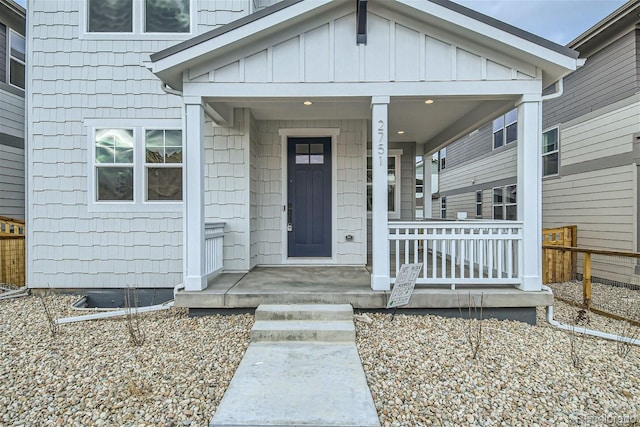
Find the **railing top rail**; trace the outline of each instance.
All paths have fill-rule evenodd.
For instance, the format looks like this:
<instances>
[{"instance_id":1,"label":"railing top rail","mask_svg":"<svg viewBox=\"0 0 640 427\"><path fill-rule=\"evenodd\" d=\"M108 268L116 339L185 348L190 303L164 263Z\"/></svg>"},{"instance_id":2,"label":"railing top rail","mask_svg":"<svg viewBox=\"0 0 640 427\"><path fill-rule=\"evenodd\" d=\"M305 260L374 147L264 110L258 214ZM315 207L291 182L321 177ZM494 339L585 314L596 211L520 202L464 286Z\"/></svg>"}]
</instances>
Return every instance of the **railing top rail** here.
<instances>
[{"instance_id":1,"label":"railing top rail","mask_svg":"<svg viewBox=\"0 0 640 427\"><path fill-rule=\"evenodd\" d=\"M640 252L622 251L603 250L599 249L589 248L567 247L555 245L542 245L542 249L550 249L564 251L593 254L602 255L616 256L636 258L640 258Z\"/></svg>"},{"instance_id":2,"label":"railing top rail","mask_svg":"<svg viewBox=\"0 0 640 427\"><path fill-rule=\"evenodd\" d=\"M227 223L221 222L213 222L209 223L205 223L205 229L209 229L224 228L226 224Z\"/></svg>"},{"instance_id":3,"label":"railing top rail","mask_svg":"<svg viewBox=\"0 0 640 427\"><path fill-rule=\"evenodd\" d=\"M522 227L523 223L519 221L504 221L500 220L494 221L475 221L471 222L466 220L464 221L431 221L427 222L417 221L389 221L388 228L470 228L491 227L514 228Z\"/></svg>"}]
</instances>

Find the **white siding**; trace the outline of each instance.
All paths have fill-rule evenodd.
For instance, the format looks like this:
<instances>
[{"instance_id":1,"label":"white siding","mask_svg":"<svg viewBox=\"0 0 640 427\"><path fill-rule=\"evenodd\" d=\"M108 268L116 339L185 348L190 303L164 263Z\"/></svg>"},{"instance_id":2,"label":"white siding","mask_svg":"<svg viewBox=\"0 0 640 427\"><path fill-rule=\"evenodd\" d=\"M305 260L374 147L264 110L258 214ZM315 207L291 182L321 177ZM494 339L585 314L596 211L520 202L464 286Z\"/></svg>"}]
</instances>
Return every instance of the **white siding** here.
<instances>
[{"instance_id":1,"label":"white siding","mask_svg":"<svg viewBox=\"0 0 640 427\"><path fill-rule=\"evenodd\" d=\"M182 282L182 214L178 212L128 212L124 209L103 213L87 212L87 196L88 128L84 125L87 119L120 119L124 127L137 119L178 119L183 115L180 98L163 93L158 80L141 64L149 59L150 54L175 44L179 40L161 40L159 35L139 36L137 40L115 39L92 34L90 38L80 39L78 1L32 0L29 5L30 37L27 44L33 52L29 64L32 81L30 143L30 220L29 224L30 248L29 287L89 287L172 287ZM243 0L198 0L197 30L204 31L245 16L248 3Z\"/></svg>"},{"instance_id":2,"label":"white siding","mask_svg":"<svg viewBox=\"0 0 640 427\"><path fill-rule=\"evenodd\" d=\"M426 29L413 21L396 22L380 16L370 11L368 15L368 32L366 45L359 46L354 43L356 15L352 13L331 19L309 24L310 29L278 42L266 38L238 50L238 56L220 58L193 68L188 75L191 81L234 82L308 82L327 81L350 82L492 80L534 79L536 74L534 67L460 39L454 41L450 36L433 29Z\"/></svg>"},{"instance_id":3,"label":"white siding","mask_svg":"<svg viewBox=\"0 0 640 427\"><path fill-rule=\"evenodd\" d=\"M21 219L24 219L24 184L25 180L24 169L24 150L20 148L16 148L4 145L0 145L0 216L4 216Z\"/></svg>"},{"instance_id":4,"label":"white siding","mask_svg":"<svg viewBox=\"0 0 640 427\"><path fill-rule=\"evenodd\" d=\"M20 97L8 92L0 90L0 133L4 133L15 137L24 138L24 133L25 105L24 98Z\"/></svg>"}]
</instances>

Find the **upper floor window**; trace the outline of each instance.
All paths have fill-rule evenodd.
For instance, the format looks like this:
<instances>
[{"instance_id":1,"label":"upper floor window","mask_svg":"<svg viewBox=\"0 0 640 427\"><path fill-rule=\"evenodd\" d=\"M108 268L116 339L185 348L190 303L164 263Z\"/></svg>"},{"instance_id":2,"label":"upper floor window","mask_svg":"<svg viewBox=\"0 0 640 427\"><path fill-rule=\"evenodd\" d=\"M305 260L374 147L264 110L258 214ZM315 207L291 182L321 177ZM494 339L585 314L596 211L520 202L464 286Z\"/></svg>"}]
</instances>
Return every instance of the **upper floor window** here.
<instances>
[{"instance_id":1,"label":"upper floor window","mask_svg":"<svg viewBox=\"0 0 640 427\"><path fill-rule=\"evenodd\" d=\"M493 148L496 149L513 142L517 141L517 109L513 109L503 116L498 118L493 121Z\"/></svg>"},{"instance_id":2,"label":"upper floor window","mask_svg":"<svg viewBox=\"0 0 640 427\"><path fill-rule=\"evenodd\" d=\"M26 49L25 38L11 29L9 32L9 76L8 80L10 84L18 87L25 90L25 67Z\"/></svg>"},{"instance_id":3,"label":"upper floor window","mask_svg":"<svg viewBox=\"0 0 640 427\"><path fill-rule=\"evenodd\" d=\"M559 128L555 127L544 132L542 138L542 143L543 177L557 175L559 172Z\"/></svg>"},{"instance_id":4,"label":"upper floor window","mask_svg":"<svg viewBox=\"0 0 640 427\"><path fill-rule=\"evenodd\" d=\"M188 33L190 29L190 0L144 0L140 2L132 0L88 0L88 24L87 28L88 32L103 33ZM135 17L142 14L142 20L139 26ZM137 7L139 3L143 3L141 10Z\"/></svg>"},{"instance_id":5,"label":"upper floor window","mask_svg":"<svg viewBox=\"0 0 640 427\"><path fill-rule=\"evenodd\" d=\"M441 150L440 150L439 154L440 166L440 170L444 170L446 167L446 147Z\"/></svg>"}]
</instances>

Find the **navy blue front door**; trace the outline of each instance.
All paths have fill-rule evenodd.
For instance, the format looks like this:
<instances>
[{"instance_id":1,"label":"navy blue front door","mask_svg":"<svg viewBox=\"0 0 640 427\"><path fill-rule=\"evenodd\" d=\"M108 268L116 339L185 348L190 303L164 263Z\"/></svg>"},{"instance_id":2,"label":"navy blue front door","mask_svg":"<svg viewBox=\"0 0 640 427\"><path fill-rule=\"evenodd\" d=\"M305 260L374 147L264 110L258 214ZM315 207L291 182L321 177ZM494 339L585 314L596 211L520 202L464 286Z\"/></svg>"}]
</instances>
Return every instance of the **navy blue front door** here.
<instances>
[{"instance_id":1,"label":"navy blue front door","mask_svg":"<svg viewBox=\"0 0 640 427\"><path fill-rule=\"evenodd\" d=\"M331 242L331 217L332 211L331 188L331 137L326 137L312 138L288 138L288 200L287 211L288 243L288 257L331 257L332 253Z\"/></svg>"}]
</instances>

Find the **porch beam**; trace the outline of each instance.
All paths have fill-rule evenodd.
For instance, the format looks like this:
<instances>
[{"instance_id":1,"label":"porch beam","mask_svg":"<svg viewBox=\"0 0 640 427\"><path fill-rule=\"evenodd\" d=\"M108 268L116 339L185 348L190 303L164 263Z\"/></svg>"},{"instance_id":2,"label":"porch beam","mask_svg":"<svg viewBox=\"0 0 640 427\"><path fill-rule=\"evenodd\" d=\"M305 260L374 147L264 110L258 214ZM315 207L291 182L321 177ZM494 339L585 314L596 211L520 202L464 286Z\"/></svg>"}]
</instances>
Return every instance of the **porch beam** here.
<instances>
[{"instance_id":1,"label":"porch beam","mask_svg":"<svg viewBox=\"0 0 640 427\"><path fill-rule=\"evenodd\" d=\"M520 288L525 291L540 291L542 286L541 273L542 191L541 174L542 162L541 157L542 105L541 97L522 97L518 106L517 182L517 219L523 223L523 239L519 256L519 270L522 281Z\"/></svg>"},{"instance_id":2,"label":"porch beam","mask_svg":"<svg viewBox=\"0 0 640 427\"><path fill-rule=\"evenodd\" d=\"M388 107L390 100L389 96L372 97L372 179L372 269L371 286L373 290L390 290L390 268L388 226L388 123Z\"/></svg>"},{"instance_id":3,"label":"porch beam","mask_svg":"<svg viewBox=\"0 0 640 427\"><path fill-rule=\"evenodd\" d=\"M289 83L249 83L241 82L217 83L213 84L206 82L185 82L183 89L184 96L211 97L221 98L225 97L234 98L242 97L253 98L273 98L290 97L299 98L302 92L307 98L314 97L363 97L368 98L382 96L416 96L416 94L427 94L431 97L456 96L466 96L493 97L499 100L506 100L524 94L537 94L542 90L542 84L540 80L497 80L495 81L406 82L361 82L354 84L350 82L308 83L293 82Z\"/></svg>"},{"instance_id":4,"label":"porch beam","mask_svg":"<svg viewBox=\"0 0 640 427\"><path fill-rule=\"evenodd\" d=\"M204 245L205 235L204 202L204 109L201 98L185 98L184 103L185 123L183 127L183 149L185 153L183 173L183 183L184 205L183 224L184 282L186 291L197 291L205 289L207 285Z\"/></svg>"}]
</instances>

